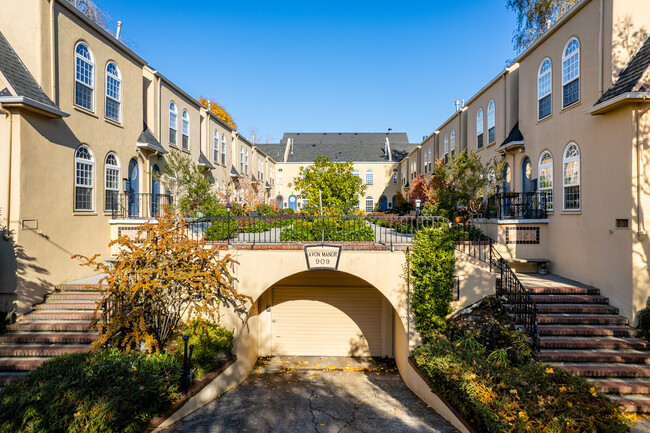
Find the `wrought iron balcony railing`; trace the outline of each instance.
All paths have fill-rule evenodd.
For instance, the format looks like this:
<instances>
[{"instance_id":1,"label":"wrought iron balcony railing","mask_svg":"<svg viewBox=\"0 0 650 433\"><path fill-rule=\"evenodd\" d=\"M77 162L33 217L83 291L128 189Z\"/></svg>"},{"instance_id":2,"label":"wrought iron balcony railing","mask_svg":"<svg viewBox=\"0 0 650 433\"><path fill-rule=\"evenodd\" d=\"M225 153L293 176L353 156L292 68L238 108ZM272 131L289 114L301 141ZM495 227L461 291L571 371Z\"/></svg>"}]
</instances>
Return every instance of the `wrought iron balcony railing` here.
<instances>
[{"instance_id":1,"label":"wrought iron balcony railing","mask_svg":"<svg viewBox=\"0 0 650 433\"><path fill-rule=\"evenodd\" d=\"M155 218L163 212L164 206L174 203L171 195L163 194L141 193L117 193L111 196L107 196L107 203L106 207L111 210L113 219L140 219Z\"/></svg>"},{"instance_id":2,"label":"wrought iron balcony railing","mask_svg":"<svg viewBox=\"0 0 650 433\"><path fill-rule=\"evenodd\" d=\"M538 192L508 192L496 194L488 198L487 207L487 217L501 219L542 219L547 217L546 194Z\"/></svg>"}]
</instances>

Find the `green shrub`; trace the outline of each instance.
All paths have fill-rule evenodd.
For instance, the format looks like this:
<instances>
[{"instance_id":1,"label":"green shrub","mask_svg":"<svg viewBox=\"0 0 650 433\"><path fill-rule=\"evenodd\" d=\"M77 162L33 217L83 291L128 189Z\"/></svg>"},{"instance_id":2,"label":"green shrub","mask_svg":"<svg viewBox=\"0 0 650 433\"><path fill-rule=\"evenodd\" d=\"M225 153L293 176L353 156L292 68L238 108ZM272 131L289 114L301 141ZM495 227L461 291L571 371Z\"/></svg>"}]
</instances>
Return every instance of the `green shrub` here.
<instances>
[{"instance_id":1,"label":"green shrub","mask_svg":"<svg viewBox=\"0 0 650 433\"><path fill-rule=\"evenodd\" d=\"M196 369L195 374L198 379L209 372L217 370L228 358L232 352L233 346L233 332L221 327L217 324L193 319L185 330L185 334L189 336L188 346L194 346L192 354L192 366ZM180 334L175 342L178 348L176 353L180 362L184 358L184 342Z\"/></svg>"},{"instance_id":2,"label":"green shrub","mask_svg":"<svg viewBox=\"0 0 650 433\"><path fill-rule=\"evenodd\" d=\"M278 212L281 215L291 215L295 214L295 211L293 209L286 207L282 209Z\"/></svg>"},{"instance_id":3,"label":"green shrub","mask_svg":"<svg viewBox=\"0 0 650 433\"><path fill-rule=\"evenodd\" d=\"M451 304L453 297L455 259L454 254L455 247L452 237L447 230L435 228L425 228L419 230L415 238L411 252L407 251L407 275L413 288L411 304L416 326L423 338L428 338L431 334L444 328L446 323L446 316L452 312Z\"/></svg>"},{"instance_id":4,"label":"green shrub","mask_svg":"<svg viewBox=\"0 0 650 433\"><path fill-rule=\"evenodd\" d=\"M324 218L316 218L312 221L306 220L295 220L290 228L284 229L281 233L281 241L320 241L323 237L323 228L324 230L324 241L370 241L374 240L374 233L371 227L366 224L364 220L358 219Z\"/></svg>"},{"instance_id":5,"label":"green shrub","mask_svg":"<svg viewBox=\"0 0 650 433\"><path fill-rule=\"evenodd\" d=\"M233 217L229 218L231 219L220 217L213 220L210 226L206 231L205 236L206 240L212 241L225 240L230 237L231 239L237 237L239 230L237 219Z\"/></svg>"},{"instance_id":6,"label":"green shrub","mask_svg":"<svg viewBox=\"0 0 650 433\"><path fill-rule=\"evenodd\" d=\"M139 433L152 417L167 409L178 396L177 391L180 378L180 365L171 354L126 353L113 350L107 350L102 352L83 354L67 354L52 359L30 373L26 379L16 381L0 390L0 431L16 433L38 432L43 433L93 433L98 432Z\"/></svg>"},{"instance_id":7,"label":"green shrub","mask_svg":"<svg viewBox=\"0 0 650 433\"><path fill-rule=\"evenodd\" d=\"M271 229L271 225L269 223L262 221L255 221L241 228L241 232L244 233L259 233L267 231Z\"/></svg>"},{"instance_id":8,"label":"green shrub","mask_svg":"<svg viewBox=\"0 0 650 433\"><path fill-rule=\"evenodd\" d=\"M255 212L260 216L271 216L276 214L272 206L267 204L260 204L255 208Z\"/></svg>"}]
</instances>

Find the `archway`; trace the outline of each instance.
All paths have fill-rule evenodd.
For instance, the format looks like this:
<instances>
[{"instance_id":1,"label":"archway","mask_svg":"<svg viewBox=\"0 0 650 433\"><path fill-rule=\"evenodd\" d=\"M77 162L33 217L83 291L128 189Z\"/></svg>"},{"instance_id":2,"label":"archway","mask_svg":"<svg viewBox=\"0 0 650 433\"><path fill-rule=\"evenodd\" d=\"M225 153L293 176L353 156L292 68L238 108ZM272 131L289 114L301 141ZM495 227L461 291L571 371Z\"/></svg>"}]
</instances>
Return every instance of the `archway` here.
<instances>
[{"instance_id":1,"label":"archway","mask_svg":"<svg viewBox=\"0 0 650 433\"><path fill-rule=\"evenodd\" d=\"M297 211L297 199L295 195L290 195L288 201L288 207L293 210L296 211Z\"/></svg>"},{"instance_id":2,"label":"archway","mask_svg":"<svg viewBox=\"0 0 650 433\"><path fill-rule=\"evenodd\" d=\"M384 212L388 209L388 205L387 198L385 195L381 195L379 201L380 212Z\"/></svg>"}]
</instances>

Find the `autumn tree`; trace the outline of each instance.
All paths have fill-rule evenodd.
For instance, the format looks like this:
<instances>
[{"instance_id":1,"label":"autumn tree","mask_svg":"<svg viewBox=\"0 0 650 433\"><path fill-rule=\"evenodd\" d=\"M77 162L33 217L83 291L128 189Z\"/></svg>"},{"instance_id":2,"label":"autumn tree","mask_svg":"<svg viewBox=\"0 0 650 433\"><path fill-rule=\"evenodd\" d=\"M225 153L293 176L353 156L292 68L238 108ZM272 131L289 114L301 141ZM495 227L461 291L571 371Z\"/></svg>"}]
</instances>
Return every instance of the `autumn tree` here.
<instances>
[{"instance_id":1,"label":"autumn tree","mask_svg":"<svg viewBox=\"0 0 650 433\"><path fill-rule=\"evenodd\" d=\"M72 256L83 260L83 264L107 275L100 282L106 303L96 308L93 326L98 325L99 339L93 344L94 348L110 345L129 350L136 349L143 343L151 351L160 352L181 320L186 316L218 321L220 304L225 301L241 305L253 299L237 292L232 285L233 277L230 271L236 263L228 253L221 259L215 247L208 249L203 239L196 241L188 238L184 221L175 221L171 213L166 212L156 223L144 222L134 239L123 236L111 242L110 246L117 245L119 250L114 267L110 268L96 255L91 258L83 256Z\"/></svg>"},{"instance_id":2,"label":"autumn tree","mask_svg":"<svg viewBox=\"0 0 650 433\"><path fill-rule=\"evenodd\" d=\"M419 175L412 181L410 185L409 196L409 202L412 208L416 208L416 200L420 200L422 205L427 201L426 188L426 181L423 175Z\"/></svg>"},{"instance_id":3,"label":"autumn tree","mask_svg":"<svg viewBox=\"0 0 650 433\"><path fill-rule=\"evenodd\" d=\"M241 212L245 213L256 209L261 205L266 203L266 189L264 183L255 183L248 177L242 177L236 181L235 188L236 192L233 194L228 190L221 191L217 194L221 202L226 202L230 203L234 201L241 203L243 208Z\"/></svg>"},{"instance_id":4,"label":"autumn tree","mask_svg":"<svg viewBox=\"0 0 650 433\"><path fill-rule=\"evenodd\" d=\"M235 130L239 129L238 128L236 123L232 117L225 109L222 105L214 101L201 96L198 100L198 102L209 110L228 125Z\"/></svg>"},{"instance_id":5,"label":"autumn tree","mask_svg":"<svg viewBox=\"0 0 650 433\"><path fill-rule=\"evenodd\" d=\"M317 212L319 208L319 198L322 197L323 207L337 213L351 214L359 197L364 195L366 188L359 177L353 174L353 161L343 162L332 162L328 156L319 154L314 160L313 166L301 167L299 175L293 179L289 186L295 188L301 198L308 200L308 204L303 208L305 212Z\"/></svg>"},{"instance_id":6,"label":"autumn tree","mask_svg":"<svg viewBox=\"0 0 650 433\"><path fill-rule=\"evenodd\" d=\"M575 5L580 0L507 0L507 7L517 13L517 28L514 34L513 39L514 47L517 52L521 52L524 50Z\"/></svg>"}]
</instances>

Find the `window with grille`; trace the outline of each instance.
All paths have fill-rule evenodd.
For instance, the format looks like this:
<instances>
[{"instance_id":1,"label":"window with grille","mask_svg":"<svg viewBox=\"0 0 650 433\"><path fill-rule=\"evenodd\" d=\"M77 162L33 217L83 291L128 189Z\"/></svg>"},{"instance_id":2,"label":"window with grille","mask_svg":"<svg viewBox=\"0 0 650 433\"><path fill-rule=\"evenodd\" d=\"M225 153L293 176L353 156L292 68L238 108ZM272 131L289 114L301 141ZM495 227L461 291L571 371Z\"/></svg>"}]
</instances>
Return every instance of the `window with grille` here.
<instances>
[{"instance_id":1,"label":"window with grille","mask_svg":"<svg viewBox=\"0 0 650 433\"><path fill-rule=\"evenodd\" d=\"M367 169L365 175L366 185L373 185L374 183L374 174L372 170L371 169Z\"/></svg>"},{"instance_id":2,"label":"window with grille","mask_svg":"<svg viewBox=\"0 0 650 433\"><path fill-rule=\"evenodd\" d=\"M76 45L75 54L75 105L94 112L94 58L88 46L84 43L80 43Z\"/></svg>"},{"instance_id":3,"label":"window with grille","mask_svg":"<svg viewBox=\"0 0 650 433\"><path fill-rule=\"evenodd\" d=\"M489 101L488 110L487 120L488 132L488 145L495 143L496 138L495 135L495 104L494 100Z\"/></svg>"},{"instance_id":4,"label":"window with grille","mask_svg":"<svg viewBox=\"0 0 650 433\"><path fill-rule=\"evenodd\" d=\"M373 212L374 210L374 201L372 196L368 196L367 198L366 196L366 212L369 213Z\"/></svg>"},{"instance_id":5,"label":"window with grille","mask_svg":"<svg viewBox=\"0 0 650 433\"><path fill-rule=\"evenodd\" d=\"M483 146L483 112L482 108L478 110L478 111L476 119L476 123L477 145L477 149L481 149Z\"/></svg>"},{"instance_id":6,"label":"window with grille","mask_svg":"<svg viewBox=\"0 0 650 433\"><path fill-rule=\"evenodd\" d=\"M567 44L564 51L562 61L562 76L563 108L575 103L579 101L580 97L580 46L578 41L576 38L572 38Z\"/></svg>"},{"instance_id":7,"label":"window with grille","mask_svg":"<svg viewBox=\"0 0 650 433\"><path fill-rule=\"evenodd\" d=\"M540 157L538 170L539 184L539 191L544 196L545 206L547 211L553 211L553 159L551 153L545 150Z\"/></svg>"},{"instance_id":8,"label":"window with grille","mask_svg":"<svg viewBox=\"0 0 650 433\"><path fill-rule=\"evenodd\" d=\"M82 145L77 150L75 154L75 211L93 211L94 174L94 158L88 146Z\"/></svg>"},{"instance_id":9,"label":"window with grille","mask_svg":"<svg viewBox=\"0 0 650 433\"><path fill-rule=\"evenodd\" d=\"M105 117L116 122L120 122L121 118L120 116L121 94L121 79L119 70L114 62L110 62L107 66L106 75L106 90L105 113Z\"/></svg>"},{"instance_id":10,"label":"window with grille","mask_svg":"<svg viewBox=\"0 0 650 433\"><path fill-rule=\"evenodd\" d=\"M578 146L574 143L570 143L565 150L563 162L563 179L564 201L564 210L580 210L580 152Z\"/></svg>"},{"instance_id":11,"label":"window with grille","mask_svg":"<svg viewBox=\"0 0 650 433\"><path fill-rule=\"evenodd\" d=\"M545 59L541 65L538 74L538 121L552 114L552 64L550 59Z\"/></svg>"},{"instance_id":12,"label":"window with grille","mask_svg":"<svg viewBox=\"0 0 650 433\"><path fill-rule=\"evenodd\" d=\"M112 152L107 155L105 163L105 199L104 201L105 205L104 210L108 212L117 210L119 190L120 186L120 166L116 155Z\"/></svg>"},{"instance_id":13,"label":"window with grille","mask_svg":"<svg viewBox=\"0 0 650 433\"><path fill-rule=\"evenodd\" d=\"M172 145L176 145L177 141L177 111L175 103L171 101L169 109L169 143Z\"/></svg>"},{"instance_id":14,"label":"window with grille","mask_svg":"<svg viewBox=\"0 0 650 433\"><path fill-rule=\"evenodd\" d=\"M190 123L189 116L187 110L183 110L182 117L182 148L185 150L189 150L189 121Z\"/></svg>"}]
</instances>

